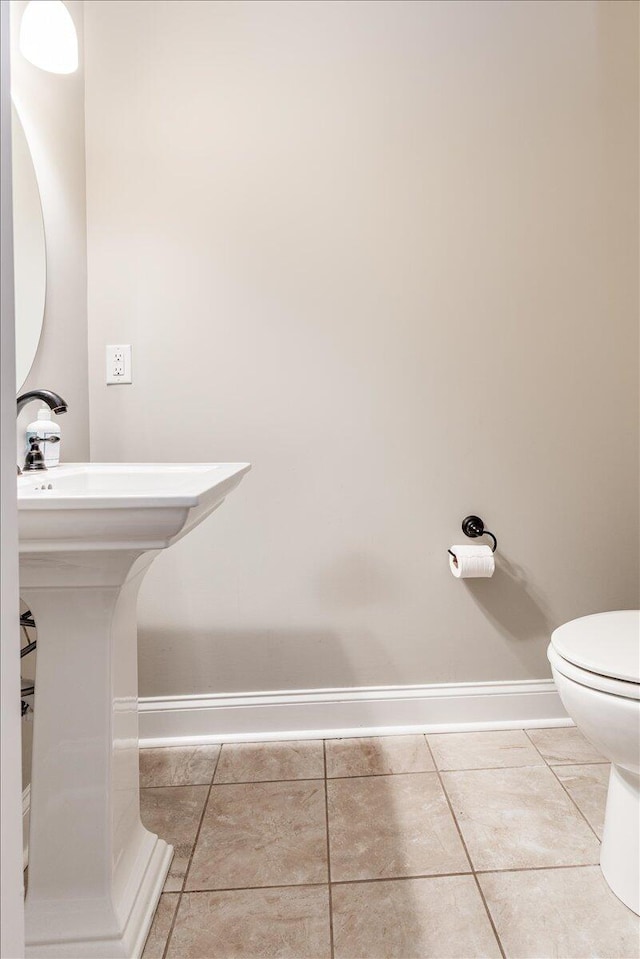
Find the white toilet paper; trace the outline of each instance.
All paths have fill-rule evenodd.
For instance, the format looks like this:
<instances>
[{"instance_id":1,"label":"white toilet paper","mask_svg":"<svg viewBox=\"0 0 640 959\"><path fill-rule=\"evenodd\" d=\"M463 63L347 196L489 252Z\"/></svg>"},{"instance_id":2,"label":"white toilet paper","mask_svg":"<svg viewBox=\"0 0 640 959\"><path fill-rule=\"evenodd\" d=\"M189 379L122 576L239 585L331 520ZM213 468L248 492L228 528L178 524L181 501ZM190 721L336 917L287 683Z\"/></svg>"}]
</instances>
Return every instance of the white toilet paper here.
<instances>
[{"instance_id":1,"label":"white toilet paper","mask_svg":"<svg viewBox=\"0 0 640 959\"><path fill-rule=\"evenodd\" d=\"M450 547L449 563L452 574L457 578L491 577L495 569L494 555L489 545L454 545Z\"/></svg>"}]
</instances>

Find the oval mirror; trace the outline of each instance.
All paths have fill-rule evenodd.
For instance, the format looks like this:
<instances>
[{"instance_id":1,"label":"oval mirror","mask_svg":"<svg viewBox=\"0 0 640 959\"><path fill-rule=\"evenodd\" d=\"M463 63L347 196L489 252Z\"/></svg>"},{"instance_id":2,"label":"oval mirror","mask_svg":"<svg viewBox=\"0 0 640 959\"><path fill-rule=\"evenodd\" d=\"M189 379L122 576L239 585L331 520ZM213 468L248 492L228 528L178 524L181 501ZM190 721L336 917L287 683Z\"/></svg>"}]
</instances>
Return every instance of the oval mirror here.
<instances>
[{"instance_id":1,"label":"oval mirror","mask_svg":"<svg viewBox=\"0 0 640 959\"><path fill-rule=\"evenodd\" d=\"M43 324L46 287L46 254L44 226L40 195L33 162L22 124L14 105L12 105L12 163L15 302L16 346L16 384L19 391L27 378L36 354Z\"/></svg>"}]
</instances>

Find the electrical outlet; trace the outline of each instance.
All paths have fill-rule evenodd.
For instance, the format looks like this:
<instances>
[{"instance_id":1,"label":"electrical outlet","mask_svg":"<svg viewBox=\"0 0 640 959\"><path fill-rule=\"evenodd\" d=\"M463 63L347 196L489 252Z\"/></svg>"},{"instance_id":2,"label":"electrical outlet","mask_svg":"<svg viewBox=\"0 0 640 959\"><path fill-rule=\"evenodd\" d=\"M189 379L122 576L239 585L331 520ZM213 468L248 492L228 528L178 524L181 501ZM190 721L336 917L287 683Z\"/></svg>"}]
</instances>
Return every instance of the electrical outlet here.
<instances>
[{"instance_id":1,"label":"electrical outlet","mask_svg":"<svg viewBox=\"0 0 640 959\"><path fill-rule=\"evenodd\" d=\"M128 384L132 383L131 361L131 345L106 345L106 384Z\"/></svg>"}]
</instances>

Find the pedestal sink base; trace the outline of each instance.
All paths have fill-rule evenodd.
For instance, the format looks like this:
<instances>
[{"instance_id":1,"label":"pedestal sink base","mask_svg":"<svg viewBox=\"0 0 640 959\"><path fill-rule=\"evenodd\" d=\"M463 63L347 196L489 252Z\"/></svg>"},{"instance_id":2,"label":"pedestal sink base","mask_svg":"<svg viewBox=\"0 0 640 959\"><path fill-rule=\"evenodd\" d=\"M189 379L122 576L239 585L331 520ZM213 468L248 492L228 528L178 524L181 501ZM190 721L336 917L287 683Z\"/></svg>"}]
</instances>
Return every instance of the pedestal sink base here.
<instances>
[{"instance_id":1,"label":"pedestal sink base","mask_svg":"<svg viewBox=\"0 0 640 959\"><path fill-rule=\"evenodd\" d=\"M142 826L139 803L136 599L144 573L159 551L173 544L218 508L249 468L249 464L86 464L59 468L47 475L47 482L27 475L19 477L20 593L37 621L37 655L31 794L28 889L25 905L26 956L32 959L139 959L172 857L172 848Z\"/></svg>"},{"instance_id":2,"label":"pedestal sink base","mask_svg":"<svg viewBox=\"0 0 640 959\"><path fill-rule=\"evenodd\" d=\"M157 551L124 550L103 552L32 554L21 557L22 596L34 614L38 630L31 795L29 873L25 910L26 955L35 959L136 959L141 953L171 859L173 848L143 827L139 810L136 603L140 584Z\"/></svg>"},{"instance_id":3,"label":"pedestal sink base","mask_svg":"<svg viewBox=\"0 0 640 959\"><path fill-rule=\"evenodd\" d=\"M86 959L90 956L94 959L140 959L173 856L173 847L149 833L150 837L155 840L150 857L130 913L119 934L98 938L68 939L26 944L25 959Z\"/></svg>"}]
</instances>

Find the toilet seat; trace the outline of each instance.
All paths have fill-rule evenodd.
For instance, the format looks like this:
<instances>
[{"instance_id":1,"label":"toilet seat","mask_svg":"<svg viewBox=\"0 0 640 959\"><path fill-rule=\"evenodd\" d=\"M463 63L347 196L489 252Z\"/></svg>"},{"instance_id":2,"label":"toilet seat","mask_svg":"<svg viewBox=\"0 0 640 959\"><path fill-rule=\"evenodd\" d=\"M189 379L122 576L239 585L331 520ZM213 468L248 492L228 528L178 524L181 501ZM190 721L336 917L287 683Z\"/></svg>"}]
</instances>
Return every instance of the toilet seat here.
<instances>
[{"instance_id":1,"label":"toilet seat","mask_svg":"<svg viewBox=\"0 0 640 959\"><path fill-rule=\"evenodd\" d=\"M551 644L547 651L548 659L553 669L567 678L583 686L602 692L629 699L640 700L640 683L635 683L598 674L578 667L561 657Z\"/></svg>"},{"instance_id":2,"label":"toilet seat","mask_svg":"<svg viewBox=\"0 0 640 959\"><path fill-rule=\"evenodd\" d=\"M578 667L600 675L640 684L640 610L620 610L590 615L564 624L554 631L551 638L552 646L561 657Z\"/></svg>"},{"instance_id":3,"label":"toilet seat","mask_svg":"<svg viewBox=\"0 0 640 959\"><path fill-rule=\"evenodd\" d=\"M589 687L629 698L640 699L640 610L621 610L591 615L566 623L552 633L549 659L558 671L569 678Z\"/></svg>"}]
</instances>

